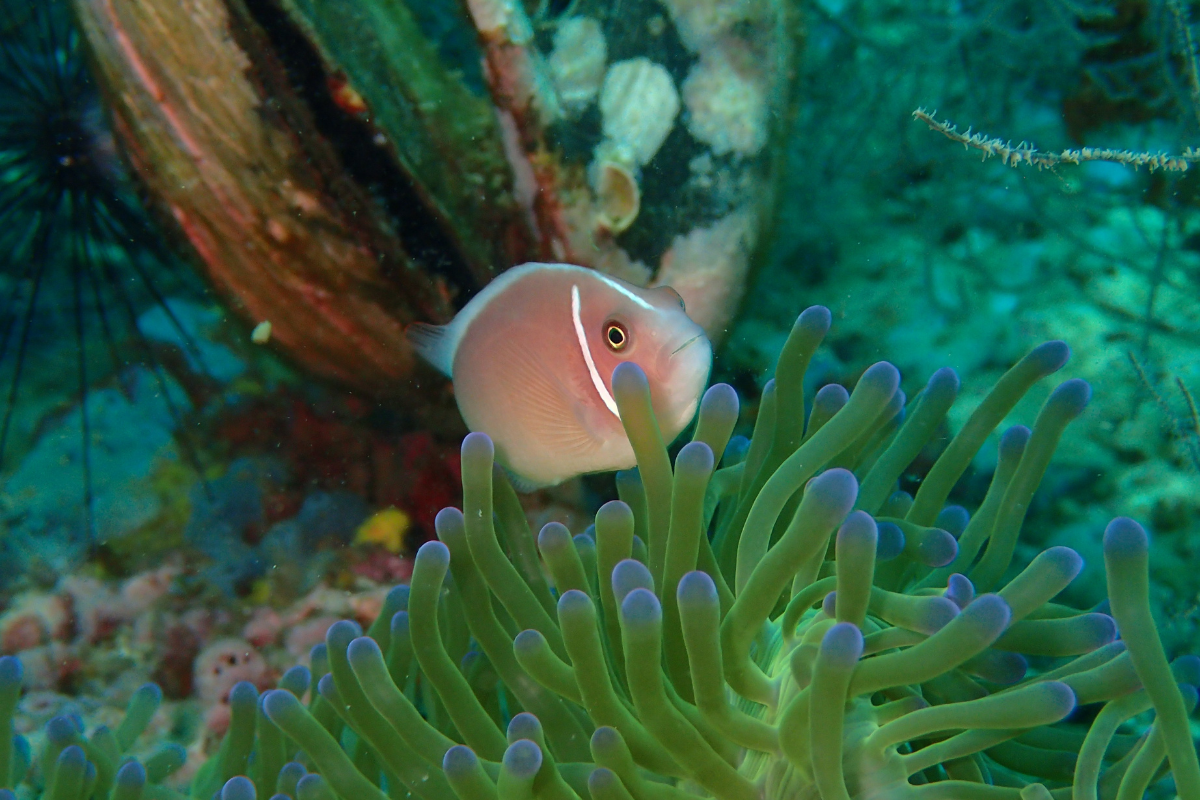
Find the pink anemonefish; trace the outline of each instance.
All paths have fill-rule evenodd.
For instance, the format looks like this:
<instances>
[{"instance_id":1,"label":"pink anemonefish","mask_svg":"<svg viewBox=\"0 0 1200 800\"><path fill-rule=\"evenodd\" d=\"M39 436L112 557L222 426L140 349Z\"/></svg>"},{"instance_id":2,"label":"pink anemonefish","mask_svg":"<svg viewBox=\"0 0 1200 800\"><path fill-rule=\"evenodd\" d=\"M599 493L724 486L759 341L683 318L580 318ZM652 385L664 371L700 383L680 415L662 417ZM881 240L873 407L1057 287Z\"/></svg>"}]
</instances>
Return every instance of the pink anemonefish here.
<instances>
[{"instance_id":1,"label":"pink anemonefish","mask_svg":"<svg viewBox=\"0 0 1200 800\"><path fill-rule=\"evenodd\" d=\"M701 327L688 317L678 294L666 286L647 290L590 269L565 264L529 263L508 269L472 298L447 326L413 324L406 334L415 351L452 379L459 409L470 430L490 435L499 460L525 489L554 485L579 474L630 468L636 461L621 423L611 389L611 373L623 360L637 362L648 378L653 406L665 440L671 442L694 417L711 368L712 348Z\"/></svg>"}]
</instances>

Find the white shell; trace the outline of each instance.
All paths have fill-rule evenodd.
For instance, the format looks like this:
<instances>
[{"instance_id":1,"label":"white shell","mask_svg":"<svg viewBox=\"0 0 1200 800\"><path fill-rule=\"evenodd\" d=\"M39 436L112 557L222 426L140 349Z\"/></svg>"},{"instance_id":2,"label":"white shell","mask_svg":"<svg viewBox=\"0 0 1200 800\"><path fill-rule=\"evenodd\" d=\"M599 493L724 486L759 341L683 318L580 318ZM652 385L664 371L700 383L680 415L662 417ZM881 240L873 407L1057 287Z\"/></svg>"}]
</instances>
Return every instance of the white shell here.
<instances>
[{"instance_id":1,"label":"white shell","mask_svg":"<svg viewBox=\"0 0 1200 800\"><path fill-rule=\"evenodd\" d=\"M667 9L683 43L691 52L703 52L709 44L738 23L757 21L763 17L766 3L762 0L660 0Z\"/></svg>"},{"instance_id":2,"label":"white shell","mask_svg":"<svg viewBox=\"0 0 1200 800\"><path fill-rule=\"evenodd\" d=\"M609 68L601 91L600 102L604 135L615 144L628 150L636 165L644 165L652 159L670 132L680 108L680 99L670 76L664 67L645 58L635 58L615 63Z\"/></svg>"},{"instance_id":3,"label":"white shell","mask_svg":"<svg viewBox=\"0 0 1200 800\"><path fill-rule=\"evenodd\" d=\"M754 155L766 144L768 137L768 103L765 86L766 78L760 67L745 51L734 44L732 48L714 47L705 50L684 81L682 89L687 112L685 123L690 133L698 140L710 146L714 154L721 155L731 152L746 156Z\"/></svg>"},{"instance_id":4,"label":"white shell","mask_svg":"<svg viewBox=\"0 0 1200 800\"><path fill-rule=\"evenodd\" d=\"M586 17L570 17L559 24L553 38L553 50L549 60L550 71L556 93L565 113L570 117L578 115L594 100L604 79L607 54L607 45L599 23L594 19Z\"/></svg>"},{"instance_id":5,"label":"white shell","mask_svg":"<svg viewBox=\"0 0 1200 800\"><path fill-rule=\"evenodd\" d=\"M640 210L640 188L634 171L619 161L604 160L595 163L591 166L593 185L599 207L598 221L603 228L614 234L618 234L628 229L636 219Z\"/></svg>"}]
</instances>

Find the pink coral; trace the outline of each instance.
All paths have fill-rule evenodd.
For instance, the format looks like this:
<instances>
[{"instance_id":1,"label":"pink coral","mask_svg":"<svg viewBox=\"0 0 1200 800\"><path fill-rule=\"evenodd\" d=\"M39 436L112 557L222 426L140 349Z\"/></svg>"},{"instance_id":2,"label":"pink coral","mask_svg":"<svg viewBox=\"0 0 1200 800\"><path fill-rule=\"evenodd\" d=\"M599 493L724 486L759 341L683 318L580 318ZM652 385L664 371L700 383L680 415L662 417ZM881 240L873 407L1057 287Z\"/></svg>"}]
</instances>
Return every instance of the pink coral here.
<instances>
[{"instance_id":1,"label":"pink coral","mask_svg":"<svg viewBox=\"0 0 1200 800\"><path fill-rule=\"evenodd\" d=\"M251 618L243 628L242 634L245 639L256 647L264 647L277 641L284 626L283 620L279 613L270 607L259 607L253 612Z\"/></svg>"},{"instance_id":2,"label":"pink coral","mask_svg":"<svg viewBox=\"0 0 1200 800\"><path fill-rule=\"evenodd\" d=\"M293 625L289 628L285 638L285 648L293 658L306 662L310 649L317 644L323 642L328 628L343 617L328 615L323 615L308 619Z\"/></svg>"},{"instance_id":3,"label":"pink coral","mask_svg":"<svg viewBox=\"0 0 1200 800\"><path fill-rule=\"evenodd\" d=\"M269 688L273 677L265 660L251 644L242 639L224 638L210 644L196 657L194 669L196 694L208 707L205 718L207 730L220 736L228 726L230 717L228 699L233 686L242 681L249 681L261 689Z\"/></svg>"},{"instance_id":4,"label":"pink coral","mask_svg":"<svg viewBox=\"0 0 1200 800\"><path fill-rule=\"evenodd\" d=\"M60 593L28 592L16 597L11 606L0 618L0 653L13 654L54 641L65 641L71 637L74 625L74 615L70 598Z\"/></svg>"}]
</instances>

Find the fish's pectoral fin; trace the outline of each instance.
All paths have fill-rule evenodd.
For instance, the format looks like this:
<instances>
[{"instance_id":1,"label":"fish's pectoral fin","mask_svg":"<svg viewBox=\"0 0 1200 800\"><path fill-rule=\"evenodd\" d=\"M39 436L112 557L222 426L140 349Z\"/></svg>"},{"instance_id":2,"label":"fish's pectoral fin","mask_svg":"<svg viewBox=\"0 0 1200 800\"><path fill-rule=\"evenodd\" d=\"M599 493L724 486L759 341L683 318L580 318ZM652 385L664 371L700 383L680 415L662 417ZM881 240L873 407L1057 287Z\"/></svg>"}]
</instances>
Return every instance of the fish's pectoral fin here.
<instances>
[{"instance_id":1,"label":"fish's pectoral fin","mask_svg":"<svg viewBox=\"0 0 1200 800\"><path fill-rule=\"evenodd\" d=\"M515 491L520 494L530 494L544 487L544 484L539 484L525 478L505 466L504 471L507 478Z\"/></svg>"},{"instance_id":2,"label":"fish's pectoral fin","mask_svg":"<svg viewBox=\"0 0 1200 800\"><path fill-rule=\"evenodd\" d=\"M497 354L508 367L509 379L522 389L523 401L520 409L521 423L527 433L552 452L574 457L585 457L599 449L600 443L580 415L576 400L562 374L530 348L506 341L502 343Z\"/></svg>"},{"instance_id":3,"label":"fish's pectoral fin","mask_svg":"<svg viewBox=\"0 0 1200 800\"><path fill-rule=\"evenodd\" d=\"M407 341L420 356L448 377L452 377L452 372L454 353L454 343L450 335L449 326L430 324L417 322L409 325L404 332Z\"/></svg>"}]
</instances>

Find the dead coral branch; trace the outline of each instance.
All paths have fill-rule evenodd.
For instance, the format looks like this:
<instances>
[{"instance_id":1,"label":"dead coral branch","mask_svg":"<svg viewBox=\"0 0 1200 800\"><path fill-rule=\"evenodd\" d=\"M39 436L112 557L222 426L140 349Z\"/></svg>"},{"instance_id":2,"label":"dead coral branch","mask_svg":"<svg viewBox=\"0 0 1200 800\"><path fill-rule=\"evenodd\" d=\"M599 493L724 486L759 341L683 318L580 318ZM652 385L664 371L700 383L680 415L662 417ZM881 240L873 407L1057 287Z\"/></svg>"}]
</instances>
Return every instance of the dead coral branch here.
<instances>
[{"instance_id":1,"label":"dead coral branch","mask_svg":"<svg viewBox=\"0 0 1200 800\"><path fill-rule=\"evenodd\" d=\"M1039 151L1026 141L1016 145L1001 139L971 132L970 128L963 134L952 122L936 120L936 113L918 107L913 113L913 118L927 124L929 128L964 146L982 152L985 158L998 155L1006 165L1015 167L1024 164L1050 169L1063 164L1077 165L1084 162L1095 161L1118 163L1137 168L1145 166L1152 170L1186 171L1190 164L1200 161L1200 150L1190 147L1180 155L1097 148L1067 149L1057 153Z\"/></svg>"}]
</instances>

